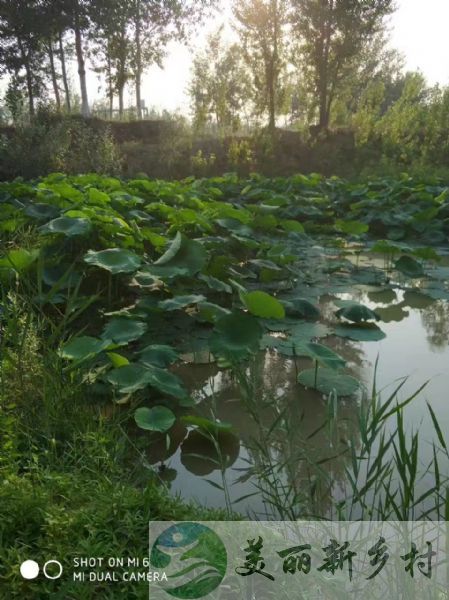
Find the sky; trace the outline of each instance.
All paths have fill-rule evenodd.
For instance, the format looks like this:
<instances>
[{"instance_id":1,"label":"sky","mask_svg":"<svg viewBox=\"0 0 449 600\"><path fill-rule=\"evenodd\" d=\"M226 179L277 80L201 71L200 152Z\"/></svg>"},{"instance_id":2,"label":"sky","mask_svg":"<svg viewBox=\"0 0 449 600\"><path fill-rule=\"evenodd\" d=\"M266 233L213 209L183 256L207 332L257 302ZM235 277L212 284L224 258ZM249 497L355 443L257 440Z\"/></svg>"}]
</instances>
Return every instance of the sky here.
<instances>
[{"instance_id":1,"label":"sky","mask_svg":"<svg viewBox=\"0 0 449 600\"><path fill-rule=\"evenodd\" d=\"M449 84L449 48L448 44L449 0L397 0L398 11L392 16L390 24L392 45L405 55L405 65L408 70L421 70L431 84L439 83L443 85ZM163 71L156 67L149 70L144 82L143 93L147 106L155 106L160 109L165 108L172 111L177 110L187 113L189 109L189 100L187 92L194 50L173 44ZM207 25L197 39L194 48L201 47L204 43L207 32L212 30L226 19L226 12L229 7L229 2L223 2L224 9L223 13Z\"/></svg>"}]
</instances>

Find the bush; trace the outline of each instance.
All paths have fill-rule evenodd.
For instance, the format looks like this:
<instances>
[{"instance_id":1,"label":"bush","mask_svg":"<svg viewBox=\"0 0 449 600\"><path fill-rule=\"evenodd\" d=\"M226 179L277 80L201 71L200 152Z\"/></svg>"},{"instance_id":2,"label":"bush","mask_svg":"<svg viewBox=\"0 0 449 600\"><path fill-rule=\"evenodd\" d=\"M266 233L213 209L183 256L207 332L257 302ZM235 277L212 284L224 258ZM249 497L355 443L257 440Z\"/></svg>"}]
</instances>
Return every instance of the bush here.
<instances>
[{"instance_id":1,"label":"bush","mask_svg":"<svg viewBox=\"0 0 449 600\"><path fill-rule=\"evenodd\" d=\"M121 170L121 161L117 148L108 126L93 127L81 118L55 115L48 111L42 109L32 123L18 127L10 137L2 136L0 144L0 179L5 180L12 179L19 176L30 179L57 171L73 174L84 172L95 172L103 174L118 174Z\"/></svg>"}]
</instances>

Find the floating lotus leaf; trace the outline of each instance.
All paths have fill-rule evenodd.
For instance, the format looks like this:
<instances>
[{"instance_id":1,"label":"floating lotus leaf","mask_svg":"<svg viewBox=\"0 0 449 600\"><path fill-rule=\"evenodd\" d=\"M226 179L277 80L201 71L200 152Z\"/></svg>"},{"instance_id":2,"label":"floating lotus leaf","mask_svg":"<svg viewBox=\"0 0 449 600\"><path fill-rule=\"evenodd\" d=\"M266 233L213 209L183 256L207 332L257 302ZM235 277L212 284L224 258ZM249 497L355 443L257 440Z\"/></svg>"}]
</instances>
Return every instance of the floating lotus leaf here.
<instances>
[{"instance_id":1,"label":"floating lotus leaf","mask_svg":"<svg viewBox=\"0 0 449 600\"><path fill-rule=\"evenodd\" d=\"M125 317L117 317L108 322L103 331L102 337L105 339L111 340L117 344L123 345L136 340L143 336L148 327L146 323Z\"/></svg>"},{"instance_id":2,"label":"floating lotus leaf","mask_svg":"<svg viewBox=\"0 0 449 600\"><path fill-rule=\"evenodd\" d=\"M114 274L125 273L133 273L141 266L141 259L132 251L115 248L97 252L90 251L85 255L84 260L88 264L102 268Z\"/></svg>"},{"instance_id":3,"label":"floating lotus leaf","mask_svg":"<svg viewBox=\"0 0 449 600\"><path fill-rule=\"evenodd\" d=\"M418 278L424 276L424 271L422 265L412 257L403 255L399 260L397 260L394 266L396 270L409 277L414 278Z\"/></svg>"},{"instance_id":4,"label":"floating lotus leaf","mask_svg":"<svg viewBox=\"0 0 449 600\"><path fill-rule=\"evenodd\" d=\"M149 380L148 369L143 365L133 363L111 371L107 374L106 379L108 382L117 387L122 394L131 394L145 388L149 385Z\"/></svg>"},{"instance_id":5,"label":"floating lotus leaf","mask_svg":"<svg viewBox=\"0 0 449 600\"><path fill-rule=\"evenodd\" d=\"M232 359L240 359L246 357L248 353L257 351L259 347L259 342L262 336L263 331L259 323L254 317L242 313L234 312L218 320L210 340L210 350L217 356Z\"/></svg>"},{"instance_id":6,"label":"floating lotus leaf","mask_svg":"<svg viewBox=\"0 0 449 600\"><path fill-rule=\"evenodd\" d=\"M159 302L158 307L166 311L173 311L182 309L187 307L193 305L197 304L206 300L205 296L199 295L188 295L186 296L179 296Z\"/></svg>"},{"instance_id":7,"label":"floating lotus leaf","mask_svg":"<svg viewBox=\"0 0 449 600\"><path fill-rule=\"evenodd\" d=\"M297 298L289 302L285 302L287 315L290 316L295 316L306 319L313 320L317 320L321 317L320 309L314 304L310 301L304 298Z\"/></svg>"},{"instance_id":8,"label":"floating lotus leaf","mask_svg":"<svg viewBox=\"0 0 449 600\"><path fill-rule=\"evenodd\" d=\"M298 382L307 388L317 389L320 393L328 395L334 393L341 397L350 396L357 392L360 386L360 382L351 376L331 369L319 368L316 373L314 368L302 371L298 377ZM315 377L316 379L316 387L315 384Z\"/></svg>"},{"instance_id":9,"label":"floating lotus leaf","mask_svg":"<svg viewBox=\"0 0 449 600\"><path fill-rule=\"evenodd\" d=\"M160 277L193 276L197 274L204 266L207 260L207 252L203 245L198 242L188 239L178 232L166 253L150 267L151 272Z\"/></svg>"},{"instance_id":10,"label":"floating lotus leaf","mask_svg":"<svg viewBox=\"0 0 449 600\"><path fill-rule=\"evenodd\" d=\"M74 237L88 234L91 230L91 224L88 219L80 218L61 217L51 221L44 226L40 227L40 231L43 233L61 234L67 237Z\"/></svg>"},{"instance_id":11,"label":"floating lotus leaf","mask_svg":"<svg viewBox=\"0 0 449 600\"><path fill-rule=\"evenodd\" d=\"M110 340L99 339L88 336L83 336L75 338L63 346L60 352L60 357L70 360L77 361L82 361L95 356L102 352L110 344Z\"/></svg>"},{"instance_id":12,"label":"floating lotus leaf","mask_svg":"<svg viewBox=\"0 0 449 600\"><path fill-rule=\"evenodd\" d=\"M181 380L177 376L170 372L156 367L147 367L147 379L150 386L156 389L160 392L169 396L182 400L188 397L188 395Z\"/></svg>"},{"instance_id":13,"label":"floating lotus leaf","mask_svg":"<svg viewBox=\"0 0 449 600\"><path fill-rule=\"evenodd\" d=\"M316 343L309 342L304 345L304 350L313 360L317 361L323 365L328 368L334 369L338 369L343 367L346 365L346 361L340 356L336 353L327 347L323 345Z\"/></svg>"},{"instance_id":14,"label":"floating lotus leaf","mask_svg":"<svg viewBox=\"0 0 449 600\"><path fill-rule=\"evenodd\" d=\"M164 345L150 345L139 352L139 361L146 365L155 366L161 368L165 368L176 362L178 360L179 356L178 352L170 346Z\"/></svg>"},{"instance_id":15,"label":"floating lotus leaf","mask_svg":"<svg viewBox=\"0 0 449 600\"><path fill-rule=\"evenodd\" d=\"M355 323L359 323L367 321L374 320L379 321L381 317L377 313L364 305L356 303L352 303L342 308L335 313L338 318L344 318Z\"/></svg>"},{"instance_id":16,"label":"floating lotus leaf","mask_svg":"<svg viewBox=\"0 0 449 600\"><path fill-rule=\"evenodd\" d=\"M256 316L269 319L273 318L278 319L283 319L285 316L285 309L281 302L274 297L262 291L256 291L241 295L241 297L249 312Z\"/></svg>"},{"instance_id":17,"label":"floating lotus leaf","mask_svg":"<svg viewBox=\"0 0 449 600\"><path fill-rule=\"evenodd\" d=\"M232 430L232 425L226 422L217 421L213 421L209 419L203 417L191 415L192 416L187 416L181 417L181 422L187 425L194 426L203 431L209 433L214 434L220 431L226 431L228 432Z\"/></svg>"},{"instance_id":18,"label":"floating lotus leaf","mask_svg":"<svg viewBox=\"0 0 449 600\"><path fill-rule=\"evenodd\" d=\"M152 408L143 407L136 410L134 415L135 421L139 428L149 431L154 431L164 433L168 431L174 425L176 418L173 412L165 406L156 406Z\"/></svg>"},{"instance_id":19,"label":"floating lotus leaf","mask_svg":"<svg viewBox=\"0 0 449 600\"><path fill-rule=\"evenodd\" d=\"M333 330L326 325L321 323L303 322L298 322L292 329L292 336L299 341L302 341L306 342L311 340L314 338L324 338L333 334Z\"/></svg>"},{"instance_id":20,"label":"floating lotus leaf","mask_svg":"<svg viewBox=\"0 0 449 600\"><path fill-rule=\"evenodd\" d=\"M334 328L335 334L339 337L347 338L359 342L380 341L386 338L386 334L376 325L371 323L362 326L359 324L351 324L339 325Z\"/></svg>"}]
</instances>

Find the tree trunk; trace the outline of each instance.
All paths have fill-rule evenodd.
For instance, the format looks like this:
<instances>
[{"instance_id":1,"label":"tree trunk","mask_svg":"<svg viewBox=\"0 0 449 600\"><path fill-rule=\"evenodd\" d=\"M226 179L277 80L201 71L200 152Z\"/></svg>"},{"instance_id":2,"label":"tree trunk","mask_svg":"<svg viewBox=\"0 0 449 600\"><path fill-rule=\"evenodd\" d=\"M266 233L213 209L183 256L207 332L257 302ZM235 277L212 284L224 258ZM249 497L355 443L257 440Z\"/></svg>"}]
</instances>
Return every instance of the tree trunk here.
<instances>
[{"instance_id":1,"label":"tree trunk","mask_svg":"<svg viewBox=\"0 0 449 600\"><path fill-rule=\"evenodd\" d=\"M320 105L320 110L319 131L325 131L329 129L330 117L329 84L329 61L332 32L332 26L331 26L334 8L334 1L330 0L328 8L329 12L325 17L322 26L321 37L322 35L322 56L319 91Z\"/></svg>"},{"instance_id":2,"label":"tree trunk","mask_svg":"<svg viewBox=\"0 0 449 600\"><path fill-rule=\"evenodd\" d=\"M114 92L112 76L112 68L111 59L108 51L107 66L108 87L109 109L109 116L110 120L113 120L113 112Z\"/></svg>"},{"instance_id":3,"label":"tree trunk","mask_svg":"<svg viewBox=\"0 0 449 600\"><path fill-rule=\"evenodd\" d=\"M136 7L135 34L136 60L135 82L136 106L137 116L138 120L142 120L141 91L142 63L141 31L140 1L141 0L137 0Z\"/></svg>"},{"instance_id":4,"label":"tree trunk","mask_svg":"<svg viewBox=\"0 0 449 600\"><path fill-rule=\"evenodd\" d=\"M34 93L33 86L32 73L29 60L29 55L25 51L20 36L17 36L18 44L20 50L22 62L24 66L26 74L26 81L28 97L29 105L29 111L30 117L34 117L35 113L34 100Z\"/></svg>"},{"instance_id":5,"label":"tree trunk","mask_svg":"<svg viewBox=\"0 0 449 600\"><path fill-rule=\"evenodd\" d=\"M274 134L276 125L276 97L275 99L276 93L275 86L273 68L270 74L269 89L269 129L270 133Z\"/></svg>"},{"instance_id":6,"label":"tree trunk","mask_svg":"<svg viewBox=\"0 0 449 600\"><path fill-rule=\"evenodd\" d=\"M61 109L61 103L59 90L56 72L55 67L53 47L53 43L52 40L49 40L48 47L48 51L50 63L51 76L56 105L59 112Z\"/></svg>"},{"instance_id":7,"label":"tree trunk","mask_svg":"<svg viewBox=\"0 0 449 600\"><path fill-rule=\"evenodd\" d=\"M119 118L122 119L124 110L124 85L120 84L118 88L119 106Z\"/></svg>"},{"instance_id":8,"label":"tree trunk","mask_svg":"<svg viewBox=\"0 0 449 600\"><path fill-rule=\"evenodd\" d=\"M65 98L67 110L70 114L71 110L70 92L69 88L66 68L65 55L63 44L63 39L62 32L59 32L59 58L61 65L62 77L65 94Z\"/></svg>"},{"instance_id":9,"label":"tree trunk","mask_svg":"<svg viewBox=\"0 0 449 600\"><path fill-rule=\"evenodd\" d=\"M90 112L88 99L86 77L85 63L82 45L82 34L79 20L78 5L75 10L74 28L75 36L75 45L77 58L79 79L80 80L81 102L82 106L81 108L82 116L86 118L90 117Z\"/></svg>"}]
</instances>

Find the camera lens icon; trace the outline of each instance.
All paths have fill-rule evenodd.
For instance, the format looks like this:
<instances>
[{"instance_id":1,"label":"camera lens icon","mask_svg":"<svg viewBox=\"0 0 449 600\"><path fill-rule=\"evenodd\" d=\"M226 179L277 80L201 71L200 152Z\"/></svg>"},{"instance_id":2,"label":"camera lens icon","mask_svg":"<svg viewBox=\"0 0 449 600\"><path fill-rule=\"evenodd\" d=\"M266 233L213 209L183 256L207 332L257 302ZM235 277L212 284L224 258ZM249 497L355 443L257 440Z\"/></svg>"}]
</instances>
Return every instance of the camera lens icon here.
<instances>
[{"instance_id":1,"label":"camera lens icon","mask_svg":"<svg viewBox=\"0 0 449 600\"><path fill-rule=\"evenodd\" d=\"M23 578L27 580L32 580L37 578L39 574L39 566L37 562L32 560L26 560L21 564L20 568L20 572Z\"/></svg>"},{"instance_id":2,"label":"camera lens icon","mask_svg":"<svg viewBox=\"0 0 449 600\"><path fill-rule=\"evenodd\" d=\"M58 579L62 576L63 570L62 564L56 560L49 560L43 565L42 572L46 579L54 580ZM27 580L33 580L38 577L40 570L39 564L33 560L25 560L20 567L20 572L23 578Z\"/></svg>"}]
</instances>

